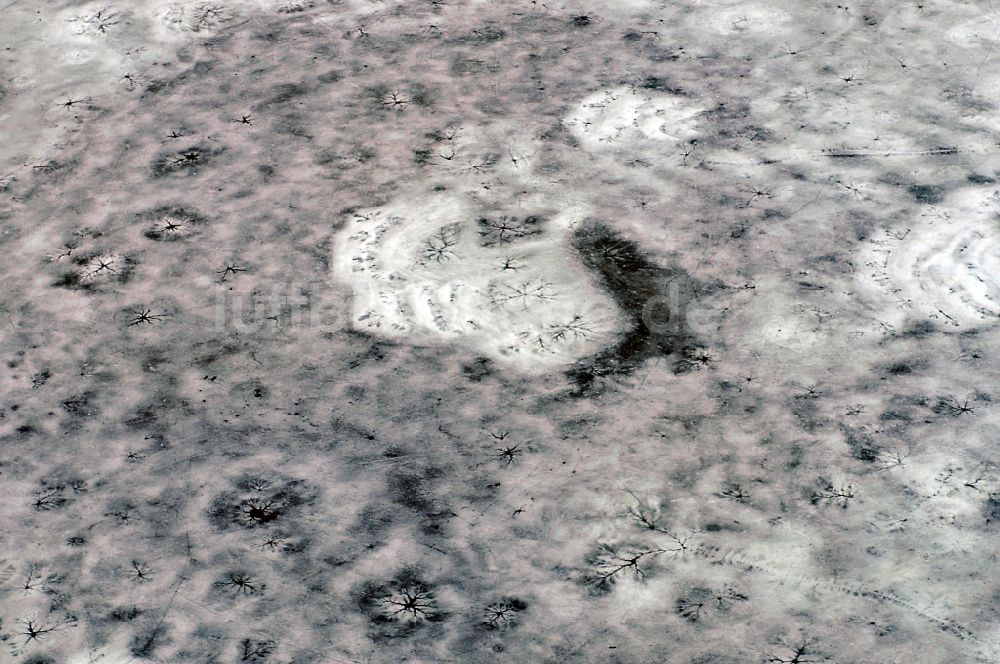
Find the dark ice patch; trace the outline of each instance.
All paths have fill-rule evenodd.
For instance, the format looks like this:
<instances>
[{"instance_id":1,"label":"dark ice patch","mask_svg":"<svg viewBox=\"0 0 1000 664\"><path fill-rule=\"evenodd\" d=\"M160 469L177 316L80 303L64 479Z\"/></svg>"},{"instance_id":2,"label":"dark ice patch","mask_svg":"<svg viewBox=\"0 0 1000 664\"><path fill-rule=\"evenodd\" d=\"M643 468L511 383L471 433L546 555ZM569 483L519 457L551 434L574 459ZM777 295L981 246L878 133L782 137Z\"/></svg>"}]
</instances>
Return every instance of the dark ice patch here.
<instances>
[{"instance_id":1,"label":"dark ice patch","mask_svg":"<svg viewBox=\"0 0 1000 664\"><path fill-rule=\"evenodd\" d=\"M699 346L685 319L687 308L693 297L706 291L680 268L660 266L647 259L635 243L622 238L602 223L592 222L581 225L574 233L573 245L584 265L596 274L627 320L627 330L617 343L578 363L567 372L578 394L587 394L603 375L622 376L630 374L647 359L658 356L673 356L675 360L682 360ZM692 368L685 362L678 362L678 367Z\"/></svg>"},{"instance_id":2,"label":"dark ice patch","mask_svg":"<svg viewBox=\"0 0 1000 664\"><path fill-rule=\"evenodd\" d=\"M943 201L942 187L931 185L921 185L915 184L908 187L908 191L913 198L919 203L932 205L937 204Z\"/></svg>"}]
</instances>

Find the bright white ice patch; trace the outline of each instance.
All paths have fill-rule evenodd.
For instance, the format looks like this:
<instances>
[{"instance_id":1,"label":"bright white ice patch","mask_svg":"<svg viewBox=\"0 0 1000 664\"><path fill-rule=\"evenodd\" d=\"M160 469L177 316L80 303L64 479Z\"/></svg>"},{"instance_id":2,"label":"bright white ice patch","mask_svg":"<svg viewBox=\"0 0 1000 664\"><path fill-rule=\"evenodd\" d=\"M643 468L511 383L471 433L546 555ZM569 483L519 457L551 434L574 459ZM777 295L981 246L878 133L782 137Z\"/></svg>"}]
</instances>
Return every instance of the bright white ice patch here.
<instances>
[{"instance_id":1,"label":"bright white ice patch","mask_svg":"<svg viewBox=\"0 0 1000 664\"><path fill-rule=\"evenodd\" d=\"M511 211L484 211L455 193L442 193L359 212L349 220L335 241L334 274L354 290L352 322L356 328L381 335L406 339L414 343L457 342L528 371L563 364L596 351L616 327L617 312L614 303L595 284L591 275L573 256L569 241L572 226L584 216L581 209Z\"/></svg>"},{"instance_id":2,"label":"bright white ice patch","mask_svg":"<svg viewBox=\"0 0 1000 664\"><path fill-rule=\"evenodd\" d=\"M707 26L719 33L726 35L737 35L753 33L781 32L783 28L795 25L789 13L761 4L754 4L740 3L735 6L708 13L706 22Z\"/></svg>"},{"instance_id":3,"label":"bright white ice patch","mask_svg":"<svg viewBox=\"0 0 1000 664\"><path fill-rule=\"evenodd\" d=\"M682 141L698 136L695 130L697 115L704 110L688 104L683 97L671 94L638 90L625 86L599 92L584 99L565 119L565 123L585 149L598 149L622 142L629 143L637 139Z\"/></svg>"},{"instance_id":4,"label":"bright white ice patch","mask_svg":"<svg viewBox=\"0 0 1000 664\"><path fill-rule=\"evenodd\" d=\"M927 207L922 215L908 226L894 229L872 240L866 251L865 261L867 277L883 288L896 301L895 314L887 313L886 318L899 320L907 315L926 315L942 324L956 327L995 322L1000 314L1000 198L995 191L969 188L955 193L941 204Z\"/></svg>"}]
</instances>

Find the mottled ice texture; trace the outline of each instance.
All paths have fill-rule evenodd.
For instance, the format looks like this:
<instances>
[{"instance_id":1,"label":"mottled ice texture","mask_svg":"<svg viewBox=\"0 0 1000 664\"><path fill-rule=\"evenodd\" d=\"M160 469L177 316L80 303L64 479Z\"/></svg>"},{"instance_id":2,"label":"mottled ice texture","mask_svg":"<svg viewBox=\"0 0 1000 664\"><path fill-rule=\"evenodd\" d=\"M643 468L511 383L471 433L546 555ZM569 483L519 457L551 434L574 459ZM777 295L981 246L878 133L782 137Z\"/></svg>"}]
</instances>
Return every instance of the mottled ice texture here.
<instances>
[{"instance_id":1,"label":"mottled ice texture","mask_svg":"<svg viewBox=\"0 0 1000 664\"><path fill-rule=\"evenodd\" d=\"M1000 660L1000 474L998 470L1000 319L1000 4L986 0L874 0L864 3L722 0L164 0L113 2L0 0L0 664L373 664L405 662L575 664L994 664Z\"/></svg>"}]
</instances>

